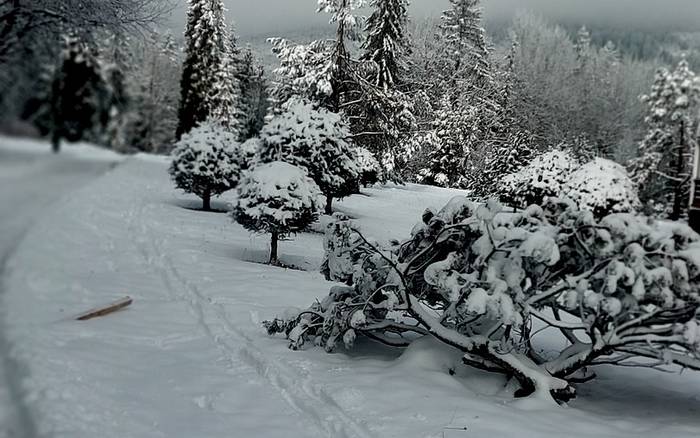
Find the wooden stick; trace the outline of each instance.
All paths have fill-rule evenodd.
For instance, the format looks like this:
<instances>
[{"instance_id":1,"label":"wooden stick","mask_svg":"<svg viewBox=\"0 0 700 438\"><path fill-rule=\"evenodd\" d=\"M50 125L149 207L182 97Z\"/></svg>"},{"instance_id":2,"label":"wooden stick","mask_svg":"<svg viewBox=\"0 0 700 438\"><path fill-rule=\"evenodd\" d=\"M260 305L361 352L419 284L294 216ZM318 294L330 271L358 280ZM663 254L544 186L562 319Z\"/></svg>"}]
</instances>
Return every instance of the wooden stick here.
<instances>
[{"instance_id":1,"label":"wooden stick","mask_svg":"<svg viewBox=\"0 0 700 438\"><path fill-rule=\"evenodd\" d=\"M133 300L128 296L106 306L93 309L78 315L75 319L79 321L83 321L98 317L104 316L113 313L126 307L132 304Z\"/></svg>"}]
</instances>

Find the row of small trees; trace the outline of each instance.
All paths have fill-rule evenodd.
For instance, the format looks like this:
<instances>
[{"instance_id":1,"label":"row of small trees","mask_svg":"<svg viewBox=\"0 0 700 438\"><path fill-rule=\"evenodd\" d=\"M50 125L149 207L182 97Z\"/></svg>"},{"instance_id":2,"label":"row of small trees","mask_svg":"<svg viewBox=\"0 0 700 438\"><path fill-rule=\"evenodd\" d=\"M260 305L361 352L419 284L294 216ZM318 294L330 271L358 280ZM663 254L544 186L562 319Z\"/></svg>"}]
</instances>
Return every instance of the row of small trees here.
<instances>
[{"instance_id":1,"label":"row of small trees","mask_svg":"<svg viewBox=\"0 0 700 438\"><path fill-rule=\"evenodd\" d=\"M173 162L169 171L177 187L202 198L204 210L210 210L212 197L238 187L238 201L233 213L236 220L252 231L272 234L271 263L277 263L277 241L291 233L302 231L315 221L321 210L320 195L325 196L325 213L332 214L332 200L358 192L360 184L376 182L379 166L366 150L360 150L350 145L345 139L349 135L347 126L338 115L294 97L283 105L283 111L270 119L261 130L260 135L241 144L225 125L214 122L203 122L182 137L173 153ZM273 169L281 170L276 177Z\"/></svg>"}]
</instances>

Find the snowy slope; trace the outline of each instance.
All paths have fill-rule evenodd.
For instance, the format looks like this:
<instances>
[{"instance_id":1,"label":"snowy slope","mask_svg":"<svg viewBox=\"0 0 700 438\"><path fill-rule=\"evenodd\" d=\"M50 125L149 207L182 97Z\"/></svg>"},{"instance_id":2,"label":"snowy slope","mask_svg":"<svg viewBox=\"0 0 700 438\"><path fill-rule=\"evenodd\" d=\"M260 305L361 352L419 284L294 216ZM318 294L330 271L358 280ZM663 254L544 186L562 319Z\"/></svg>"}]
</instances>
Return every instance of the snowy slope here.
<instances>
[{"instance_id":1,"label":"snowy slope","mask_svg":"<svg viewBox=\"0 0 700 438\"><path fill-rule=\"evenodd\" d=\"M42 434L59 437L475 437L488 436L501 437L687 437L700 435L700 374L667 375L643 370L602 370L600 379L580 389L580 397L565 408L528 400L515 401L501 377L459 367L456 377L446 371L459 360L459 353L424 339L403 352L364 342L351 352L329 355L316 348L301 352L288 351L284 339L267 337L259 323L293 306L301 307L326 294L330 285L316 273L322 254L320 234L304 234L280 245L281 261L308 271L283 270L254 262L267 259L267 236L251 236L226 215L189 210L199 202L172 190L166 171L167 163L154 157L133 157L96 181L77 191L37 220L10 262L4 306L15 359L26 365L30 377L23 382L29 407ZM339 204L338 209L357 219L368 235L381 239L405 237L426 207L438 208L457 192L411 185L368 190ZM135 298L132 307L107 317L79 323L69 318L82 310L126 296ZM231 202L229 194L221 202Z\"/></svg>"}]
</instances>

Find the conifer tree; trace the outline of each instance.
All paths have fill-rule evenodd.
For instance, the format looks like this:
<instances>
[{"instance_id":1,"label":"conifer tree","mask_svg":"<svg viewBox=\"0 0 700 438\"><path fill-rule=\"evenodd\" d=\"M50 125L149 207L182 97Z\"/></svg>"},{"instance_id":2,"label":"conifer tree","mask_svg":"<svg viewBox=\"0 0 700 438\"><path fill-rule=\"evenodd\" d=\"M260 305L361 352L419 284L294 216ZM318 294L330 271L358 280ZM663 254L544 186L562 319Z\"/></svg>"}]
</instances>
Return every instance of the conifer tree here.
<instances>
[{"instance_id":1,"label":"conifer tree","mask_svg":"<svg viewBox=\"0 0 700 438\"><path fill-rule=\"evenodd\" d=\"M239 111L242 115L239 129L241 141L244 141L257 135L264 124L264 119L267 112L268 102L267 85L264 73L264 68L256 58L249 44L247 47L239 52L237 60L236 79L240 90Z\"/></svg>"},{"instance_id":2,"label":"conifer tree","mask_svg":"<svg viewBox=\"0 0 700 438\"><path fill-rule=\"evenodd\" d=\"M106 127L101 143L115 150L124 150L127 146L128 139L126 133L128 126L132 104L131 88L127 78L133 66L133 59L131 53L132 48L129 44L129 40L124 34L116 33L108 36L100 57L102 64L102 71L108 87L101 113L101 124Z\"/></svg>"},{"instance_id":3,"label":"conifer tree","mask_svg":"<svg viewBox=\"0 0 700 438\"><path fill-rule=\"evenodd\" d=\"M146 39L140 40L136 48L134 84L132 86L132 95L133 113L127 130L128 144L136 149L149 152L166 152L170 150L174 142L178 119L179 84L171 82L171 78L181 76L181 61L180 50L170 34L161 35L153 33Z\"/></svg>"},{"instance_id":4,"label":"conifer tree","mask_svg":"<svg viewBox=\"0 0 700 438\"><path fill-rule=\"evenodd\" d=\"M449 49L448 54L455 60L454 71L459 73L462 69L468 74L473 76L476 81L487 81L490 77L489 54L486 41L485 31L481 24L482 12L479 5L479 0L450 0L451 9L444 11L441 20L440 28L442 36Z\"/></svg>"},{"instance_id":5,"label":"conifer tree","mask_svg":"<svg viewBox=\"0 0 700 438\"><path fill-rule=\"evenodd\" d=\"M351 76L350 57L346 42L348 35L353 35L354 28L359 24L358 19L354 14L356 10L365 6L367 2L366 0L318 0L318 11L327 13L331 16L330 23L336 26L336 35L332 45L329 63L331 92L327 104L329 109L334 112L339 112L345 96L351 87L352 80Z\"/></svg>"},{"instance_id":6,"label":"conifer tree","mask_svg":"<svg viewBox=\"0 0 700 438\"><path fill-rule=\"evenodd\" d=\"M373 82L376 86L386 90L401 84L402 80L401 76L406 68L405 56L410 47L405 35L408 18L407 10L408 6L408 0L372 0L371 4L373 11L365 26L366 39L362 46L364 52L361 59L373 62L375 68Z\"/></svg>"},{"instance_id":7,"label":"conifer tree","mask_svg":"<svg viewBox=\"0 0 700 438\"><path fill-rule=\"evenodd\" d=\"M237 134L236 104L237 96L233 75L231 46L224 16L223 0L189 0L186 33L186 54L181 81L181 96L177 134L178 138L199 124L211 118Z\"/></svg>"},{"instance_id":8,"label":"conifer tree","mask_svg":"<svg viewBox=\"0 0 700 438\"><path fill-rule=\"evenodd\" d=\"M326 214L332 214L332 199L348 196L356 192L359 184L360 170L356 152L347 140L350 134L348 127L339 115L317 105L305 102L298 98L293 98L284 105L281 113L272 118L263 128L260 135L261 143L258 159L262 162L283 161L304 168L320 188L327 201L325 209Z\"/></svg>"},{"instance_id":9,"label":"conifer tree","mask_svg":"<svg viewBox=\"0 0 700 438\"><path fill-rule=\"evenodd\" d=\"M292 234L306 230L311 224L317 220L319 207L319 188L303 169L282 161L272 161L258 166L249 172L245 173L237 189L238 199L232 210L233 219L247 229L257 233L265 232L271 234L269 264L276 266L281 265L278 256L278 242Z\"/></svg>"},{"instance_id":10,"label":"conifer tree","mask_svg":"<svg viewBox=\"0 0 700 438\"><path fill-rule=\"evenodd\" d=\"M61 53L61 63L56 71L51 85L49 117L49 130L51 134L52 150L57 153L60 149L60 143L62 139L73 142L94 137L102 121L100 116L102 107L101 98L107 91L107 86L101 73L100 67L95 55L85 42L73 35L63 37L63 49Z\"/></svg>"},{"instance_id":11,"label":"conifer tree","mask_svg":"<svg viewBox=\"0 0 700 438\"><path fill-rule=\"evenodd\" d=\"M673 72L663 69L658 71L650 94L642 97L648 108L648 114L645 120L649 129L648 134L641 143L639 149L639 157L631 162L631 172L633 180L640 186L640 200L647 204L657 204L673 220L678 220L686 209L685 201L689 192L694 140L693 138L698 126L698 118L697 113L700 102L700 81L684 58Z\"/></svg>"},{"instance_id":12,"label":"conifer tree","mask_svg":"<svg viewBox=\"0 0 700 438\"><path fill-rule=\"evenodd\" d=\"M516 35L511 35L511 48L506 56L504 65L498 75L498 108L496 122L492 127L488 141L489 149L484 161L484 168L475 175L470 175L468 186L477 195L485 197L492 196L497 190L497 186L504 176L514 173L529 163L536 155L533 143L533 136L519 125L512 97L517 81L515 69L516 54L518 46L518 41Z\"/></svg>"},{"instance_id":13,"label":"conifer tree","mask_svg":"<svg viewBox=\"0 0 700 438\"><path fill-rule=\"evenodd\" d=\"M202 199L202 210L211 211L211 198L219 195L233 188L237 185L241 168L239 149L235 136L224 127L216 123L203 122L184 135L178 142L172 153L172 161L169 172L177 188L196 195Z\"/></svg>"}]
</instances>

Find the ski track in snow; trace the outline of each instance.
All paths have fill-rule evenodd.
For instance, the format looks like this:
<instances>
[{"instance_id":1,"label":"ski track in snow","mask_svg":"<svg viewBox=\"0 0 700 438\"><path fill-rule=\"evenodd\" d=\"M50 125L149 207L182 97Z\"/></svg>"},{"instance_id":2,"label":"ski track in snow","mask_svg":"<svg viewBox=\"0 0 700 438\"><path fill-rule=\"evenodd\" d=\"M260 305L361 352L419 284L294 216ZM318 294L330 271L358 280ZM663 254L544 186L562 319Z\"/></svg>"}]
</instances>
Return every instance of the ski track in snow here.
<instances>
[{"instance_id":1,"label":"ski track in snow","mask_svg":"<svg viewBox=\"0 0 700 438\"><path fill-rule=\"evenodd\" d=\"M224 306L215 302L201 292L199 288L180 274L167 252L158 242L153 230L143 218L143 212L147 205L141 205L135 215L131 217L130 229L137 234L135 240L147 265L159 275L172 299L188 302L201 328L222 353L230 367L235 363L235 357L240 358L258 374L268 384L278 391L291 408L305 417L317 428L321 436L344 438L369 438L373 436L366 426L351 416L321 387L313 383L310 378L304 376L289 363L284 368L278 365L255 346L254 341L227 318Z\"/></svg>"}]
</instances>

